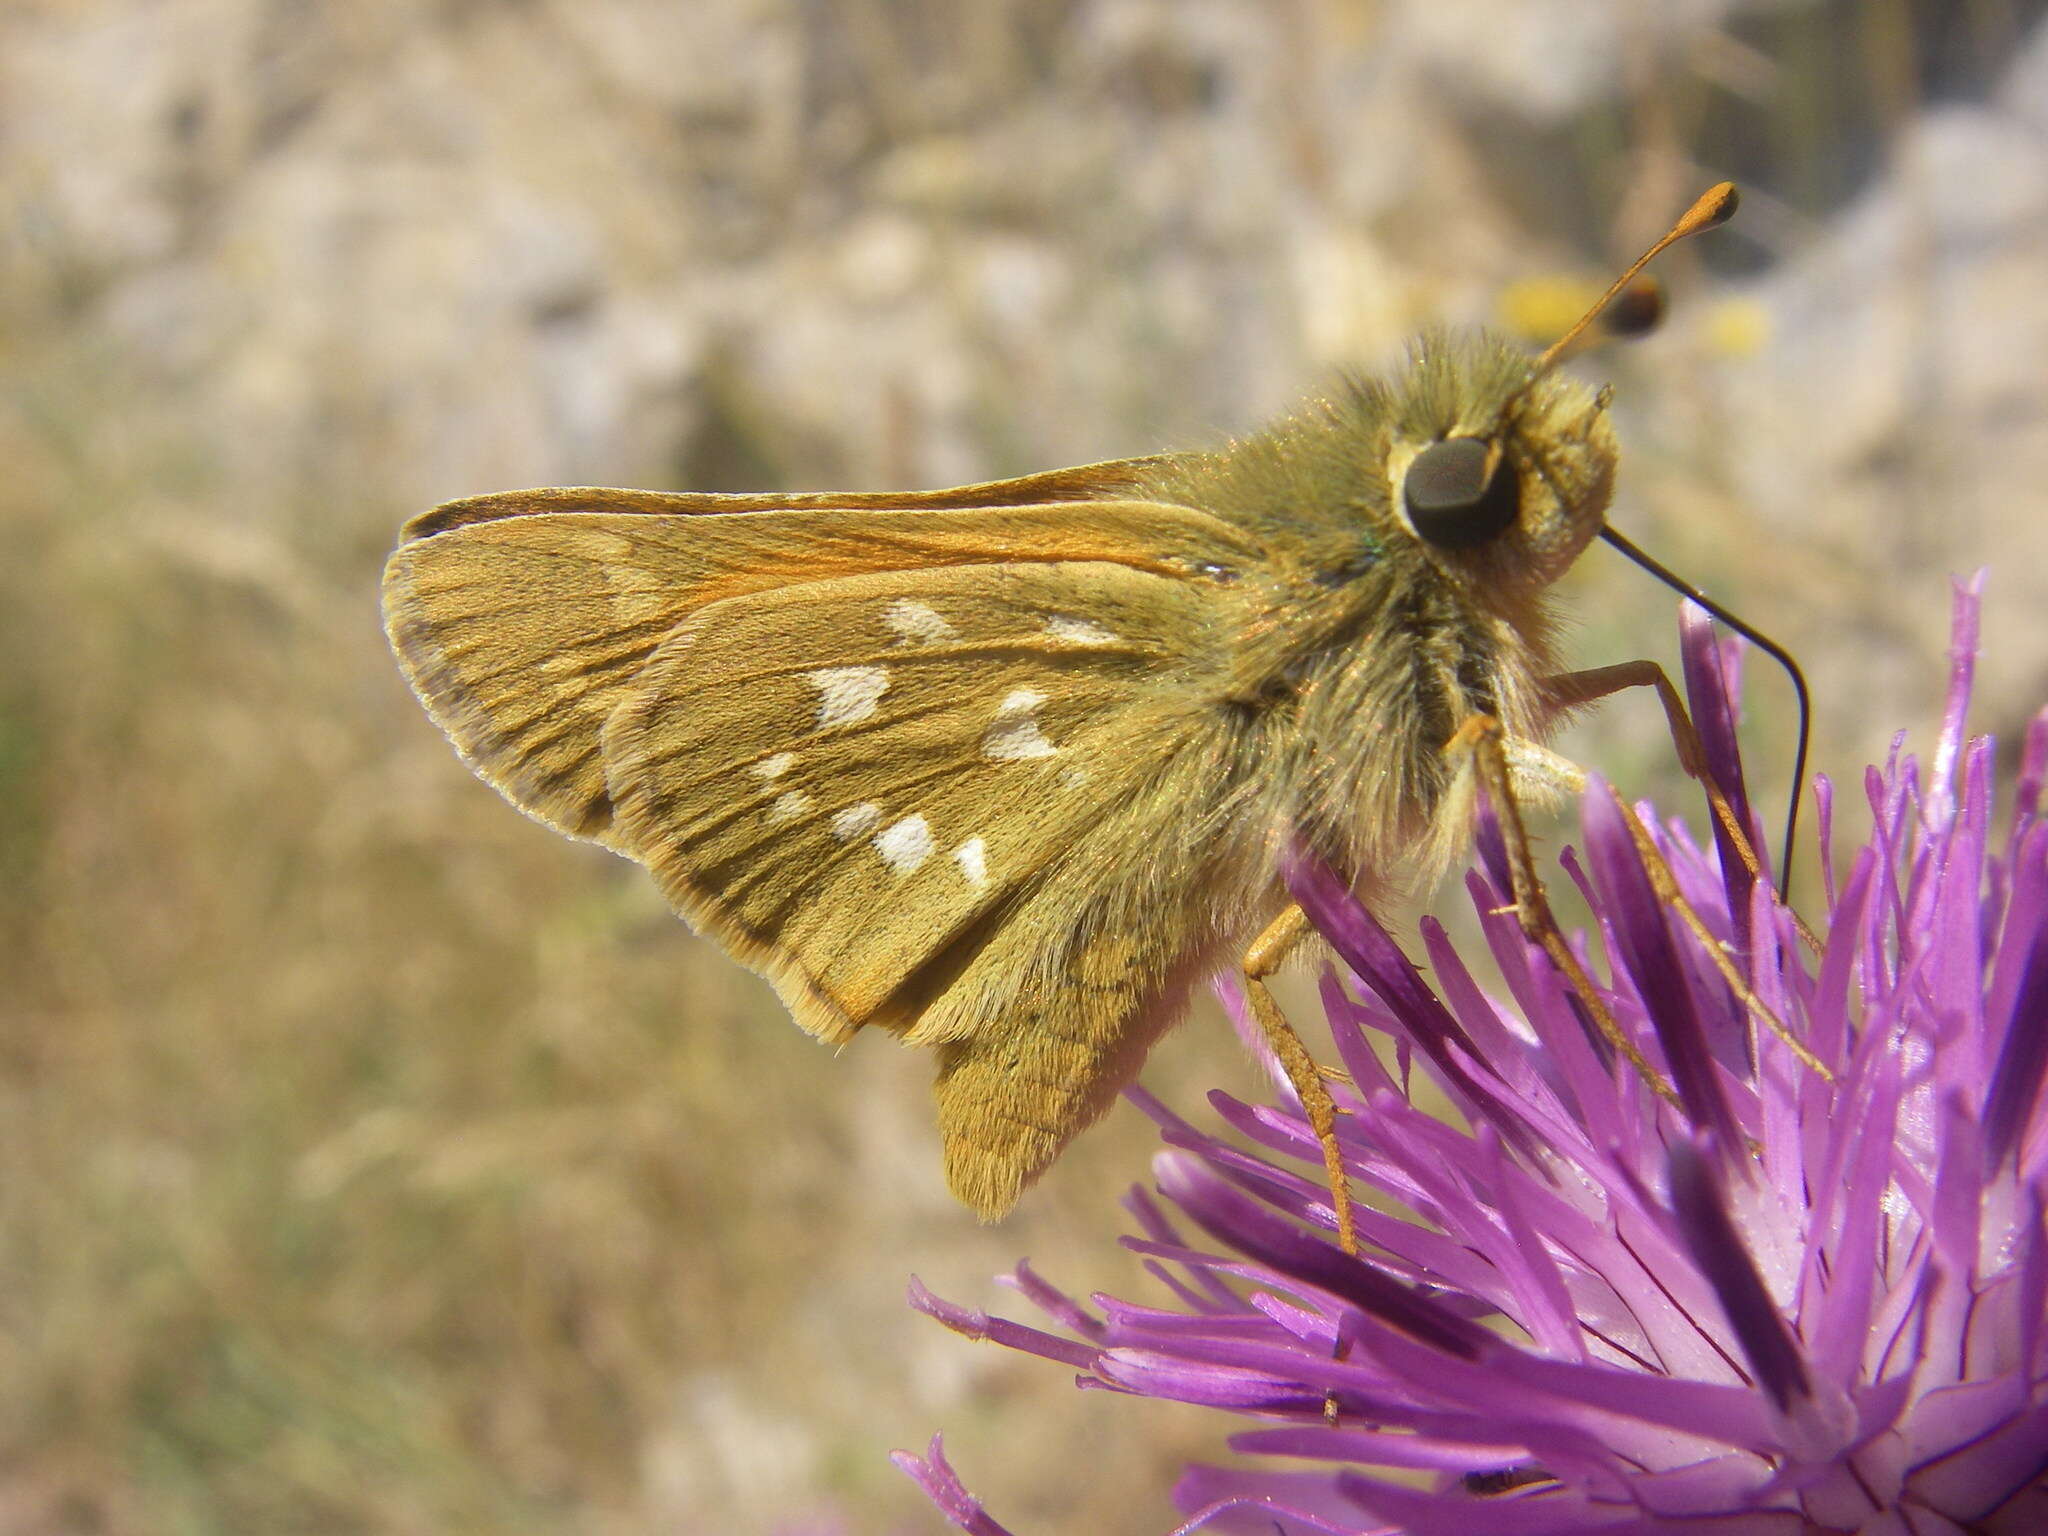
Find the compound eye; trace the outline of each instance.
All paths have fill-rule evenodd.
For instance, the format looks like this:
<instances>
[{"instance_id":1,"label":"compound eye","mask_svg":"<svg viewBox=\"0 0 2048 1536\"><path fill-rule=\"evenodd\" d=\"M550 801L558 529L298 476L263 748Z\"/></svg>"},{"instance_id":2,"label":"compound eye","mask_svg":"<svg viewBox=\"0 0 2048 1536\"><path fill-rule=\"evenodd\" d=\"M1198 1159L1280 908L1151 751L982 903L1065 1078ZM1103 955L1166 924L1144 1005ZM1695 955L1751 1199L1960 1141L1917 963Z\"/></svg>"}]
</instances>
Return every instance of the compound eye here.
<instances>
[{"instance_id":1,"label":"compound eye","mask_svg":"<svg viewBox=\"0 0 2048 1536\"><path fill-rule=\"evenodd\" d=\"M1482 439L1463 437L1435 441L1421 450L1408 468L1402 489L1407 517L1417 535L1440 548L1466 549L1488 542L1515 524L1519 509L1519 478L1501 455L1488 475L1489 444Z\"/></svg>"}]
</instances>

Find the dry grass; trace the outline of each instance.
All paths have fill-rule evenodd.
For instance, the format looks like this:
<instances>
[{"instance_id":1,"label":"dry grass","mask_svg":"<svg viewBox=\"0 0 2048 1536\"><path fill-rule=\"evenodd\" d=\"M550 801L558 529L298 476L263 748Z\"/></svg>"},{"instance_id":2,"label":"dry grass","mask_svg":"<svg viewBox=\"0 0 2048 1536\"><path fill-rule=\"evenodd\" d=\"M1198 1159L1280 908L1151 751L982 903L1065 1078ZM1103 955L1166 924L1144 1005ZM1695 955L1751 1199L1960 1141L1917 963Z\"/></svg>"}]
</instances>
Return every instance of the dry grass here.
<instances>
[{"instance_id":1,"label":"dry grass","mask_svg":"<svg viewBox=\"0 0 2048 1536\"><path fill-rule=\"evenodd\" d=\"M1508 276L1603 261L1713 169L1784 168L1751 236L1759 268L1794 251L1849 188L1826 179L1885 122L1886 51L1839 75L1794 21L1648 44L1554 111L1452 90L1405 8L936 3L301 7L220 0L204 6L42 4L0 20L0 811L0 1522L20 1532L763 1531L820 1512L857 1533L936 1528L882 1454L947 1427L962 1465L1020 1529L1163 1529L1161 1505L1121 1526L1131 1496L1214 1443L1196 1416L1118 1407L908 1317L900 1296L910 1270L966 1301L994 1301L985 1276L1029 1251L1062 1283L1132 1288L1136 1270L1109 1246L1112 1196L1143 1169L1151 1138L1122 1111L1002 1231L977 1230L939 1187L920 1062L880 1042L833 1060L786 1024L762 987L675 925L636 869L521 820L462 770L402 688L376 628L375 578L397 522L437 498L527 481L731 485L937 482L1139 449L1250 423L1333 360L1380 354L1423 313L1474 314ZM1676 506L1697 568L1765 612L1821 592L1787 627L1841 677L1871 643L1874 577L1832 527L1802 526L1761 570L1752 539L1716 537L1746 505L1699 410L1706 341L1686 330L1632 369L1633 507ZM1178 1101L1249 1075L1212 1019L1177 1036L1150 1080ZM1594 572L1587 655L1631 650L1668 605ZM1646 719L1586 749L1636 784L1662 752ZM1777 140L1728 126L1743 99ZM1890 643L1922 654L1930 625L1915 621Z\"/></svg>"}]
</instances>

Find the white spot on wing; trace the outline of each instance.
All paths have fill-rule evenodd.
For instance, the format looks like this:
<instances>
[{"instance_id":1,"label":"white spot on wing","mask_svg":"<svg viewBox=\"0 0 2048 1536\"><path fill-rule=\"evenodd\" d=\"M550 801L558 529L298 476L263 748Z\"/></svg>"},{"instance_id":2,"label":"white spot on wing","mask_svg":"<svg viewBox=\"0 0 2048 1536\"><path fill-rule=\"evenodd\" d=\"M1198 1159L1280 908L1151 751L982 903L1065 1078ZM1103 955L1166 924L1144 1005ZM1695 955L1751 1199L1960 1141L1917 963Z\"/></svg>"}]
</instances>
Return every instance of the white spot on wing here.
<instances>
[{"instance_id":1,"label":"white spot on wing","mask_svg":"<svg viewBox=\"0 0 2048 1536\"><path fill-rule=\"evenodd\" d=\"M977 888L987 885L986 846L983 838L978 836L968 840L953 850L952 856L969 882Z\"/></svg>"},{"instance_id":2,"label":"white spot on wing","mask_svg":"<svg viewBox=\"0 0 2048 1536\"><path fill-rule=\"evenodd\" d=\"M768 811L768 819L771 824L779 824L792 820L806 812L813 803L810 796L800 791L786 791L777 798Z\"/></svg>"},{"instance_id":3,"label":"white spot on wing","mask_svg":"<svg viewBox=\"0 0 2048 1536\"><path fill-rule=\"evenodd\" d=\"M911 815L876 833L874 844L886 864L898 875L906 875L918 868L930 855L935 846L928 822L920 815Z\"/></svg>"},{"instance_id":4,"label":"white spot on wing","mask_svg":"<svg viewBox=\"0 0 2048 1536\"><path fill-rule=\"evenodd\" d=\"M816 670L807 674L808 679L820 692L816 724L822 729L855 723L873 716L880 698L889 685L888 673L883 667L857 666Z\"/></svg>"},{"instance_id":5,"label":"white spot on wing","mask_svg":"<svg viewBox=\"0 0 2048 1536\"><path fill-rule=\"evenodd\" d=\"M1018 689L1005 696L982 741L982 755L992 760L1002 761L1041 758L1054 754L1058 748L1045 737L1035 716L1036 709L1045 702L1045 695L1031 689Z\"/></svg>"},{"instance_id":6,"label":"white spot on wing","mask_svg":"<svg viewBox=\"0 0 2048 1536\"><path fill-rule=\"evenodd\" d=\"M901 643L936 644L955 637L955 627L928 605L911 599L897 599L884 610L884 623L900 637Z\"/></svg>"},{"instance_id":7,"label":"white spot on wing","mask_svg":"<svg viewBox=\"0 0 2048 1536\"><path fill-rule=\"evenodd\" d=\"M774 754L751 766L751 771L763 780L771 781L786 773L795 761L795 754L786 751Z\"/></svg>"},{"instance_id":8,"label":"white spot on wing","mask_svg":"<svg viewBox=\"0 0 2048 1536\"><path fill-rule=\"evenodd\" d=\"M842 842L850 841L864 834L879 822L881 814L879 807L873 804L864 802L846 808L834 814L831 821L831 829L834 837Z\"/></svg>"},{"instance_id":9,"label":"white spot on wing","mask_svg":"<svg viewBox=\"0 0 2048 1536\"><path fill-rule=\"evenodd\" d=\"M1080 646L1101 646L1115 644L1119 638L1116 634L1092 620L1066 615L1056 615L1045 620L1044 629L1048 636L1061 643Z\"/></svg>"}]
</instances>

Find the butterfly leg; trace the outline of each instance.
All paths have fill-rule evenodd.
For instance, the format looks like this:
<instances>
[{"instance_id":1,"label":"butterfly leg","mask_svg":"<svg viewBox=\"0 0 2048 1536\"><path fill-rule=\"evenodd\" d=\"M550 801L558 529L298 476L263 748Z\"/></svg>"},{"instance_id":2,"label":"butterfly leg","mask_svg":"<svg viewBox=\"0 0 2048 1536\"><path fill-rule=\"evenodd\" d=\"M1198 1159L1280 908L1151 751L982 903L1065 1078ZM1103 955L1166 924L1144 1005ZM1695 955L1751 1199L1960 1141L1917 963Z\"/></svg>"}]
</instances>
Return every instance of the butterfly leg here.
<instances>
[{"instance_id":1,"label":"butterfly leg","mask_svg":"<svg viewBox=\"0 0 2048 1536\"><path fill-rule=\"evenodd\" d=\"M1560 706L1568 709L1593 702L1629 687L1648 686L1656 689L1681 766L1703 786L1716 821L1753 879L1766 880L1760 860L1741 821L1708 769L1705 750L1685 704L1661 666L1652 660L1640 660L1548 678L1545 686ZM1825 1081L1833 1075L1804 1045L1774 1011L1756 997L1721 943L1683 894L1668 864L1632 808L1622 802L1620 808L1639 858L1660 901L1683 921L1744 1006ZM1816 954L1820 944L1794 913L1795 925Z\"/></svg>"},{"instance_id":2,"label":"butterfly leg","mask_svg":"<svg viewBox=\"0 0 2048 1536\"><path fill-rule=\"evenodd\" d=\"M1676 1094L1623 1032L1568 943L1556 919L1540 879L1515 790L1507 734L1498 720L1486 714L1467 717L1445 748L1447 756L1470 758L1498 818L1507 855L1515 915L1525 936L1542 949L1573 990L1601 1035L1625 1058L1658 1094L1677 1106ZM1525 773L1538 762L1525 743L1514 754L1523 760ZM1541 756L1569 769L1573 765L1546 752Z\"/></svg>"},{"instance_id":3,"label":"butterfly leg","mask_svg":"<svg viewBox=\"0 0 2048 1536\"><path fill-rule=\"evenodd\" d=\"M1763 870L1745 829L1710 772L1704 746L1680 694L1659 663L1645 659L1558 675L1545 679L1545 688L1559 709L1572 710L1633 687L1653 687L1665 714L1668 729L1682 769L1703 786L1716 821L1729 837L1752 877L1763 878Z\"/></svg>"},{"instance_id":4,"label":"butterfly leg","mask_svg":"<svg viewBox=\"0 0 2048 1536\"><path fill-rule=\"evenodd\" d=\"M1287 1023L1265 982L1309 932L1309 922L1301 906L1291 903L1248 947L1240 965L1247 999L1264 1036L1286 1072L1321 1148L1342 1251L1355 1258L1359 1252L1355 1213L1335 1129L1336 1108L1319 1069L1297 1032ZM1339 1405L1334 1391L1325 1397L1323 1418L1332 1429L1340 1423ZM1340 1334L1333 1356L1340 1361L1348 1355L1350 1343Z\"/></svg>"},{"instance_id":5,"label":"butterfly leg","mask_svg":"<svg viewBox=\"0 0 2048 1536\"><path fill-rule=\"evenodd\" d=\"M1308 919L1300 906L1291 904L1248 946L1240 965L1246 995L1261 1030L1300 1099L1305 1114L1321 1148L1342 1250L1353 1257L1359 1253L1355 1214L1335 1129L1336 1108L1320 1071L1301 1038L1283 1016L1266 983L1309 931Z\"/></svg>"}]
</instances>

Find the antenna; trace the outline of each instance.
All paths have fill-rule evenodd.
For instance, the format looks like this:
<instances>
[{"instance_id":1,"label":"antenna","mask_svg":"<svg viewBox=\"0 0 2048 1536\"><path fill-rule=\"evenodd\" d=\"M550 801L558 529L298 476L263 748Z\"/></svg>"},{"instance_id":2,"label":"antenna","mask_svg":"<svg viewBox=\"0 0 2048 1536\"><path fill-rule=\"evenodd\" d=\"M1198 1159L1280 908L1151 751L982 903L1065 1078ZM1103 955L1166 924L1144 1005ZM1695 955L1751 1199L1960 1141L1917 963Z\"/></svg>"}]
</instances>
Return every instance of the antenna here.
<instances>
[{"instance_id":1,"label":"antenna","mask_svg":"<svg viewBox=\"0 0 2048 1536\"><path fill-rule=\"evenodd\" d=\"M1636 283L1648 264L1674 243L1728 222L1739 205L1739 193L1733 183L1724 181L1708 189L1661 238L1631 264L1573 326L1534 360L1528 382L1504 408L1503 418L1522 395L1561 361L1595 322L1608 315L1607 330L1618 335L1638 334L1654 327L1662 312L1662 297L1652 278ZM1799 724L1792 785L1786 817L1779 890L1788 897L1801 794L1809 750L1811 714L1810 695L1802 671L1790 652L1642 550L1610 525L1603 523L1599 536L1646 572L1692 601L1778 662L1785 669L1797 696Z\"/></svg>"},{"instance_id":2,"label":"antenna","mask_svg":"<svg viewBox=\"0 0 2048 1536\"><path fill-rule=\"evenodd\" d=\"M1752 642L1785 669L1794 689L1798 706L1798 728L1793 777L1782 844L1780 890L1789 895L1800 800L1810 744L1811 705L1809 691L1801 669L1789 651L1681 577L1605 523L1599 536L1649 574L1694 602L1719 621ZM1739 192L1732 182L1723 181L1702 194L1684 215L1612 283L1598 301L1561 337L1536 358L1531 379L1541 378L1568 354L1588 329L1625 295L1622 312L1640 303L1634 284L1646 266L1672 244L1728 222L1739 205ZM1624 316L1609 327L1624 335L1639 328ZM1661 310L1661 303L1655 303L1645 312L1653 316Z\"/></svg>"},{"instance_id":3,"label":"antenna","mask_svg":"<svg viewBox=\"0 0 2048 1536\"><path fill-rule=\"evenodd\" d=\"M1720 226L1733 216L1740 198L1734 183L1723 181L1705 192L1688 211L1610 286L1598 301L1562 336L1538 357L1532 371L1537 378L1550 371L1570 350L1591 324L1628 288L1648 264L1670 246L1697 233Z\"/></svg>"}]
</instances>

